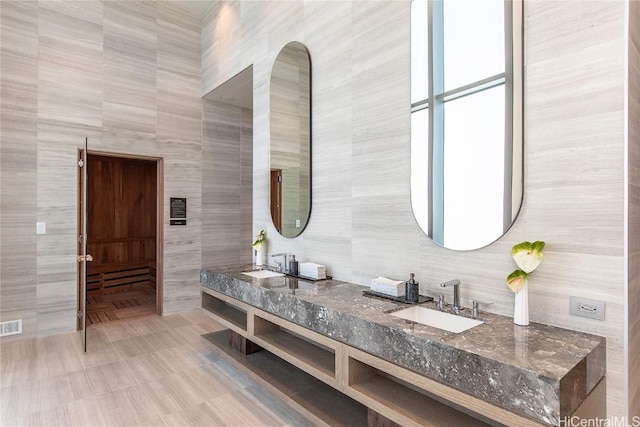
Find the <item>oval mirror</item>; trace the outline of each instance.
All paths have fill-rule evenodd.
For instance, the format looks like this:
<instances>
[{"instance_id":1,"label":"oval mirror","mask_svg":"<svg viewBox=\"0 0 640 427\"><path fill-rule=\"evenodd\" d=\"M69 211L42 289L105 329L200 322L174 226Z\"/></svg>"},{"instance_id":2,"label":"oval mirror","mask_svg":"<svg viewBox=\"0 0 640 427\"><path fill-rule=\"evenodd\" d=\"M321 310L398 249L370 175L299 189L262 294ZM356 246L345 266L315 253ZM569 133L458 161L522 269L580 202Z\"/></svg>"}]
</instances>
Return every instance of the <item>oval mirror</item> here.
<instances>
[{"instance_id":1,"label":"oval mirror","mask_svg":"<svg viewBox=\"0 0 640 427\"><path fill-rule=\"evenodd\" d=\"M499 0L412 0L411 14L411 195L414 214L420 226L435 243L450 249L469 250L481 248L497 240L511 227L519 212L523 196L522 75L522 3Z\"/></svg>"},{"instance_id":2,"label":"oval mirror","mask_svg":"<svg viewBox=\"0 0 640 427\"><path fill-rule=\"evenodd\" d=\"M306 226L310 216L311 207L311 65L309 53L304 45L298 42L291 42L284 46L276 58L271 72L270 87L270 208L273 224L282 236L290 238L300 235Z\"/></svg>"}]
</instances>

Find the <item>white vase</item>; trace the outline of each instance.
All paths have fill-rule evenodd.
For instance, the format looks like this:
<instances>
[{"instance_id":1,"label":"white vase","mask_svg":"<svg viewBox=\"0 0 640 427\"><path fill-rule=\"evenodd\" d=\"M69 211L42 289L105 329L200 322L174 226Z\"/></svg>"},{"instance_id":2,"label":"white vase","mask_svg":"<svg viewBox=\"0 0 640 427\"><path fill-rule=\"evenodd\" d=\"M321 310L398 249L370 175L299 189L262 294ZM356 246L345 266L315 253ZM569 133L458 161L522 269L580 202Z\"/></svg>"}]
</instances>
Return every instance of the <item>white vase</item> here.
<instances>
[{"instance_id":1,"label":"white vase","mask_svg":"<svg viewBox=\"0 0 640 427\"><path fill-rule=\"evenodd\" d=\"M264 259L263 249L261 248L255 250L256 257L255 258L255 265L258 266L262 266L263 264L263 257Z\"/></svg>"},{"instance_id":2,"label":"white vase","mask_svg":"<svg viewBox=\"0 0 640 427\"><path fill-rule=\"evenodd\" d=\"M528 281L525 281L523 287L515 294L514 309L514 316L513 320L515 324L523 326L529 325L529 314L528 291Z\"/></svg>"}]
</instances>

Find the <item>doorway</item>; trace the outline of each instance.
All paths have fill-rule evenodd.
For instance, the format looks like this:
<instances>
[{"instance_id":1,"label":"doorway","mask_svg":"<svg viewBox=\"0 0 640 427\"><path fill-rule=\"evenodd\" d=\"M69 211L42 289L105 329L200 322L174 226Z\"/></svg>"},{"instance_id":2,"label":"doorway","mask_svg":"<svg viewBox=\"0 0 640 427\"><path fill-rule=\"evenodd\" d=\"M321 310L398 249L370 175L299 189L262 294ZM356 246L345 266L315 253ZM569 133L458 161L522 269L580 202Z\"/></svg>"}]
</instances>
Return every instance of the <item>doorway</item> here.
<instances>
[{"instance_id":1,"label":"doorway","mask_svg":"<svg viewBox=\"0 0 640 427\"><path fill-rule=\"evenodd\" d=\"M87 264L86 303L86 326L90 327L116 321L161 313L161 305L162 227L163 196L162 191L162 159L135 157L93 152L89 151L87 157L87 252L93 260Z\"/></svg>"}]
</instances>

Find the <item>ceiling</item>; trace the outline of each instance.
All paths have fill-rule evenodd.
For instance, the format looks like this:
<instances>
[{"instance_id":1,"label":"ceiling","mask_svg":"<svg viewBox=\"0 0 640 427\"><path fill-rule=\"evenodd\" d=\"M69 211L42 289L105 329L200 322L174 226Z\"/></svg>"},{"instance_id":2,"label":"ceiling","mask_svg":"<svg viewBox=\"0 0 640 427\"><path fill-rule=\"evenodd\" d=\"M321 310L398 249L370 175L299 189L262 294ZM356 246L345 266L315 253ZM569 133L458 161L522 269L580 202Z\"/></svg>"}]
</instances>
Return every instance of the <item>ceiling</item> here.
<instances>
[{"instance_id":1,"label":"ceiling","mask_svg":"<svg viewBox=\"0 0 640 427\"><path fill-rule=\"evenodd\" d=\"M204 96L204 99L225 104L237 106L249 109L253 109L253 66L250 66L216 88Z\"/></svg>"}]
</instances>

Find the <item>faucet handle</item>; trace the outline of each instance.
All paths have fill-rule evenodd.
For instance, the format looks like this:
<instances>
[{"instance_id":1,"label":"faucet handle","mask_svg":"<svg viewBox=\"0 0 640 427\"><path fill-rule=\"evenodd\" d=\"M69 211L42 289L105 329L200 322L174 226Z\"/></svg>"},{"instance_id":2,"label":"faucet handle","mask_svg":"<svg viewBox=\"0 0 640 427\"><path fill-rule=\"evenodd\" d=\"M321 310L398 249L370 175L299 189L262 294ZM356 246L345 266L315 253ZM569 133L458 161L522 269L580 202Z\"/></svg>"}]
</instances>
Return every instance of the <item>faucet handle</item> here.
<instances>
[{"instance_id":1,"label":"faucet handle","mask_svg":"<svg viewBox=\"0 0 640 427\"><path fill-rule=\"evenodd\" d=\"M444 310L445 301L445 297L443 294L439 294L438 297L437 308L440 310Z\"/></svg>"},{"instance_id":2,"label":"faucet handle","mask_svg":"<svg viewBox=\"0 0 640 427\"><path fill-rule=\"evenodd\" d=\"M478 301L473 300L472 303L472 310L471 315L472 313L472 318L476 319L479 313L478 307L479 305Z\"/></svg>"}]
</instances>

